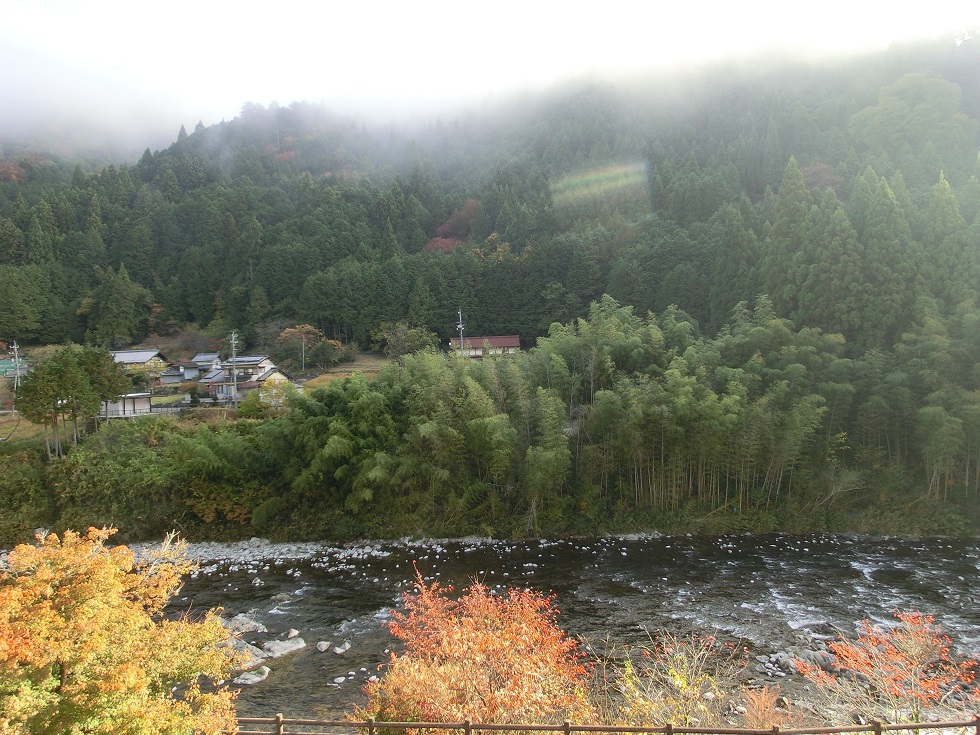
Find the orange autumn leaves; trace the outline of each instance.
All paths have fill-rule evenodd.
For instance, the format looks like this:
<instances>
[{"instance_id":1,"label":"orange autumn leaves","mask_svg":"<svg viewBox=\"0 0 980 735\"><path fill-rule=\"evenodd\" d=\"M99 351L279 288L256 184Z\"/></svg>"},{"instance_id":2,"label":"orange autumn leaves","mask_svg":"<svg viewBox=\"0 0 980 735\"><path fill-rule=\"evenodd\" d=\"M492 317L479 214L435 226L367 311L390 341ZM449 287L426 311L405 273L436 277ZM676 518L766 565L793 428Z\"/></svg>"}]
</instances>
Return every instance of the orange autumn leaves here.
<instances>
[{"instance_id":1,"label":"orange autumn leaves","mask_svg":"<svg viewBox=\"0 0 980 735\"><path fill-rule=\"evenodd\" d=\"M972 688L977 661L954 661L950 654L950 640L935 622L933 617L919 612L898 612L894 614L899 624L888 629L873 625L869 620L862 621L856 640L841 639L828 645L844 675L831 674L803 661L797 661L799 672L818 685L820 690L839 703L845 703L868 716L888 721L919 720L926 708L947 704L956 693L969 694L975 701L976 693Z\"/></svg>"},{"instance_id":2,"label":"orange autumn leaves","mask_svg":"<svg viewBox=\"0 0 980 735\"><path fill-rule=\"evenodd\" d=\"M404 645L404 652L392 656L383 679L367 686L368 704L357 716L396 721L464 721L504 723L556 723L567 719L579 723L591 721L595 712L587 697L589 669L577 644L557 627L551 599L528 590L510 590L498 597L482 584L474 583L458 601L447 598L437 583L427 584L418 575L415 594L406 595L405 612L395 612L389 628Z\"/></svg>"},{"instance_id":3,"label":"orange autumn leaves","mask_svg":"<svg viewBox=\"0 0 980 735\"><path fill-rule=\"evenodd\" d=\"M9 554L7 568L0 573L0 733L7 735L58 733L101 733L150 735L188 732L219 733L235 724L233 694L226 689L210 687L207 683L227 677L235 663L225 650L215 646L228 638L217 617L209 612L200 621L160 619L160 613L181 584L181 576L191 568L180 544L166 543L137 562L130 549L105 545L114 529L91 529L83 536L67 530L60 539L53 533L36 545L20 545Z\"/></svg>"},{"instance_id":4,"label":"orange autumn leaves","mask_svg":"<svg viewBox=\"0 0 980 735\"><path fill-rule=\"evenodd\" d=\"M450 599L437 583L427 584L417 572L415 593L406 595L404 611L394 613L389 628L404 646L400 654L392 654L383 678L366 686L369 703L354 716L394 722L554 723L656 725L673 724L724 727L792 722L803 714L776 707L779 691L766 689L763 695L739 685L736 668L725 669L724 648L665 637L669 645L641 650L648 659L632 665L629 655L615 665L611 682L620 705L605 706L591 667L577 644L557 627L552 599L528 590L511 589L498 595L479 583L474 584L457 600ZM884 631L865 623L856 641L842 639L829 646L844 674L837 677L797 660L801 673L817 684L826 701L811 713L825 724L848 724L854 714L887 721L918 719L926 712L953 714L953 695L973 696L973 661L953 662L946 639L930 617L919 613L897 613L898 626ZM744 722L731 719L734 712L746 712Z\"/></svg>"}]
</instances>

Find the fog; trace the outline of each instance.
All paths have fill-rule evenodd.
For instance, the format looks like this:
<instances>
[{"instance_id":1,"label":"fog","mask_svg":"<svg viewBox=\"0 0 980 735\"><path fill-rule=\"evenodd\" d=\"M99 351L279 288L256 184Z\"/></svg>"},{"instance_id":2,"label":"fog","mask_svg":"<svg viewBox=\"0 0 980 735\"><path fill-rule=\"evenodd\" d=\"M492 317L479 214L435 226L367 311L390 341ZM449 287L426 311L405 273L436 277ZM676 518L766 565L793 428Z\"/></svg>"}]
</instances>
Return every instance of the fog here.
<instances>
[{"instance_id":1,"label":"fog","mask_svg":"<svg viewBox=\"0 0 980 735\"><path fill-rule=\"evenodd\" d=\"M884 49L893 43L963 33L980 25L980 11L975 2L949 2L937 7L896 3L887 12L837 0L814 6L812 18L783 2L701 2L670 9L618 0L587 6L502 0L496 4L470 7L445 0L417 4L384 1L352 7L287 0L274 3L216 0L196 6L107 0L4 0L0 45L0 140L48 141L69 148L114 148L131 155L170 144L183 124L189 132L199 120L207 126L236 116L245 102L289 104L305 100L369 122L389 124L424 117L451 117L461 109L479 107L519 94L533 94L557 82L656 71L660 74L705 63L717 65L782 54L814 58Z\"/></svg>"}]
</instances>

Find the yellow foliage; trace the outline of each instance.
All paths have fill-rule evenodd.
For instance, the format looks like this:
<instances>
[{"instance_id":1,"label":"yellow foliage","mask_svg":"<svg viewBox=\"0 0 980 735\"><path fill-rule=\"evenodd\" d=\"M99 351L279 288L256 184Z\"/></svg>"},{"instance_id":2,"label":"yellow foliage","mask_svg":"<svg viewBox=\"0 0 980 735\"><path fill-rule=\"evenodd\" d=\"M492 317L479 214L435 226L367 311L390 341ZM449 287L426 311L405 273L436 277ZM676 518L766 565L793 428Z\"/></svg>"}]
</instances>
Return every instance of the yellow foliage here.
<instances>
[{"instance_id":1,"label":"yellow foliage","mask_svg":"<svg viewBox=\"0 0 980 735\"><path fill-rule=\"evenodd\" d=\"M171 539L138 561L125 546L108 547L105 542L116 529L91 529L83 536L67 530L60 539L53 533L35 545L21 545L10 553L7 568L0 573L0 731L3 735L99 733L153 735L184 733L219 733L235 726L234 693L211 683L226 678L237 663L218 645L229 637L212 610L199 621L160 619L163 608L180 587L182 575L192 568L182 545Z\"/></svg>"},{"instance_id":2,"label":"yellow foliage","mask_svg":"<svg viewBox=\"0 0 980 735\"><path fill-rule=\"evenodd\" d=\"M690 727L708 727L722 725L726 691L733 687L740 664L731 652L721 652L712 639L680 638L664 633L648 646L643 646L624 658L616 683L621 699L618 721L628 725L660 726L668 723Z\"/></svg>"}]
</instances>

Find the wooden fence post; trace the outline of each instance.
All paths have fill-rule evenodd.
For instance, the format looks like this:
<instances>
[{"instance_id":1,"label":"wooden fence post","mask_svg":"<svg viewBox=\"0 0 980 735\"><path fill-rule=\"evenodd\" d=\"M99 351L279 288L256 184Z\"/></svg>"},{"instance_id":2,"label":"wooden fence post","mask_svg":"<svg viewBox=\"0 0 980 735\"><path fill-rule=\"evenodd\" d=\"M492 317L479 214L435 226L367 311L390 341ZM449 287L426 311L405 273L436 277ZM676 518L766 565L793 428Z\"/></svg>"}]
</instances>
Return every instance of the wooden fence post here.
<instances>
[{"instance_id":1,"label":"wooden fence post","mask_svg":"<svg viewBox=\"0 0 980 735\"><path fill-rule=\"evenodd\" d=\"M276 735L283 735L284 729L284 725L283 720L284 718L282 713L277 713L275 719L276 731Z\"/></svg>"}]
</instances>

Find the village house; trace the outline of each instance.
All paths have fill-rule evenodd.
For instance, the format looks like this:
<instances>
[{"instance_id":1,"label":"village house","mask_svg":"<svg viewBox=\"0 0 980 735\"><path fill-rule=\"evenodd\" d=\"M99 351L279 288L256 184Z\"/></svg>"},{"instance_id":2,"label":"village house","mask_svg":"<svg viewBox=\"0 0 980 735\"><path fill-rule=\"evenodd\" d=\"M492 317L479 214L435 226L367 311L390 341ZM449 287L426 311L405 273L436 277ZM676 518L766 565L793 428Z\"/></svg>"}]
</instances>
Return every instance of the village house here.
<instances>
[{"instance_id":1,"label":"village house","mask_svg":"<svg viewBox=\"0 0 980 735\"><path fill-rule=\"evenodd\" d=\"M150 390L168 370L168 362L166 358L159 350L151 349L125 350L109 351L116 363L122 367L126 374L132 378L136 387L144 387Z\"/></svg>"},{"instance_id":2,"label":"village house","mask_svg":"<svg viewBox=\"0 0 980 735\"><path fill-rule=\"evenodd\" d=\"M187 379L194 379L221 366L221 361L219 353L199 353L189 360L188 365L194 365L198 372Z\"/></svg>"},{"instance_id":3,"label":"village house","mask_svg":"<svg viewBox=\"0 0 980 735\"><path fill-rule=\"evenodd\" d=\"M479 359L484 357L510 355L520 350L520 341L518 335L510 335L506 336L486 336L464 337L462 341L462 353L470 358ZM460 352L460 338L451 338L450 345L452 351Z\"/></svg>"},{"instance_id":4,"label":"village house","mask_svg":"<svg viewBox=\"0 0 980 735\"><path fill-rule=\"evenodd\" d=\"M159 382L161 386L173 386L181 384L187 380L184 373L187 363L174 363L168 367L159 377Z\"/></svg>"},{"instance_id":5,"label":"village house","mask_svg":"<svg viewBox=\"0 0 980 735\"><path fill-rule=\"evenodd\" d=\"M213 397L218 400L232 400L236 387L239 395L267 384L290 382L290 378L275 365L268 356L260 355L258 356L240 356L224 361L199 380L199 384Z\"/></svg>"},{"instance_id":6,"label":"village house","mask_svg":"<svg viewBox=\"0 0 980 735\"><path fill-rule=\"evenodd\" d=\"M126 371L135 370L153 371L161 375L166 369L168 364L166 358L159 350L146 349L144 350L125 350L111 351L110 354L116 363L122 365Z\"/></svg>"}]
</instances>

